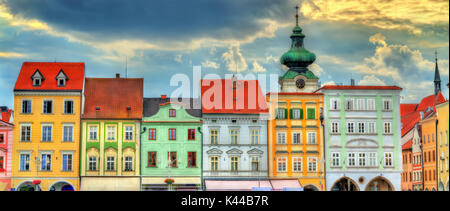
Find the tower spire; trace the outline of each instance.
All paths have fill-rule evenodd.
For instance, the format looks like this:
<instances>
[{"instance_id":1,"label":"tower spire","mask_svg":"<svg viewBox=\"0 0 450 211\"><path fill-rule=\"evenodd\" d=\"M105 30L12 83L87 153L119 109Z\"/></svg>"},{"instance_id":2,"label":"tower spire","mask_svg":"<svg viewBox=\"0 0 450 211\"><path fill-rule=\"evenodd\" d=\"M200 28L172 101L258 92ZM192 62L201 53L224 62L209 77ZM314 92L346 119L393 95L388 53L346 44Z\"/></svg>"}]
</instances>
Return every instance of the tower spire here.
<instances>
[{"instance_id":1,"label":"tower spire","mask_svg":"<svg viewBox=\"0 0 450 211\"><path fill-rule=\"evenodd\" d=\"M299 11L299 6L298 5L294 8L296 8L296 24L297 28L299 25L299 21L298 18L299 20L299 16L298 9Z\"/></svg>"},{"instance_id":2,"label":"tower spire","mask_svg":"<svg viewBox=\"0 0 450 211\"><path fill-rule=\"evenodd\" d=\"M435 51L435 76L434 78L435 92L436 97L440 91L441 93L441 82L439 70L438 64L437 51Z\"/></svg>"}]
</instances>

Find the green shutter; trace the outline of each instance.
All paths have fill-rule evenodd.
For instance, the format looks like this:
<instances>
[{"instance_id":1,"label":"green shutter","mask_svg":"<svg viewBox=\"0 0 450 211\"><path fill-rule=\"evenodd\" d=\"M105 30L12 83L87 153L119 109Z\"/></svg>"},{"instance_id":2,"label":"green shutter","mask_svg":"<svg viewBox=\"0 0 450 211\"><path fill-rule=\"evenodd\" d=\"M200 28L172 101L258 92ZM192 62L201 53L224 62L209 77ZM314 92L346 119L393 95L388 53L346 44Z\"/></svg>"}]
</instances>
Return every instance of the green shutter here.
<instances>
[{"instance_id":1,"label":"green shutter","mask_svg":"<svg viewBox=\"0 0 450 211\"><path fill-rule=\"evenodd\" d=\"M288 109L284 109L285 111L285 115L284 119L288 119Z\"/></svg>"},{"instance_id":2,"label":"green shutter","mask_svg":"<svg viewBox=\"0 0 450 211\"><path fill-rule=\"evenodd\" d=\"M300 109L300 119L303 119L304 117L304 113L303 109Z\"/></svg>"},{"instance_id":3,"label":"green shutter","mask_svg":"<svg viewBox=\"0 0 450 211\"><path fill-rule=\"evenodd\" d=\"M275 109L275 119L279 119L279 117L278 113L279 109L277 109L279 108Z\"/></svg>"},{"instance_id":4,"label":"green shutter","mask_svg":"<svg viewBox=\"0 0 450 211\"><path fill-rule=\"evenodd\" d=\"M294 109L290 109L290 119L293 119L293 113Z\"/></svg>"},{"instance_id":5,"label":"green shutter","mask_svg":"<svg viewBox=\"0 0 450 211\"><path fill-rule=\"evenodd\" d=\"M308 112L307 116L308 114L307 118L310 119L315 119L315 109L307 109L307 114Z\"/></svg>"}]
</instances>

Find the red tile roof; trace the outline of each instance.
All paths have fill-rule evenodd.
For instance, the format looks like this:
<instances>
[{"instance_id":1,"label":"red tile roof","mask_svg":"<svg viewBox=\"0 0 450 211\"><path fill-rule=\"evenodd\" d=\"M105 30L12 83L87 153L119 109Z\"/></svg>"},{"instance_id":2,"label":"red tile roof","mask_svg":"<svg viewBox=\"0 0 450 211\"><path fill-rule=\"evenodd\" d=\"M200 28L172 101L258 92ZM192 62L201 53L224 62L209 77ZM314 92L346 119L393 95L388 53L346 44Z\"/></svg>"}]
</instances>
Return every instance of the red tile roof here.
<instances>
[{"instance_id":1,"label":"red tile roof","mask_svg":"<svg viewBox=\"0 0 450 211\"><path fill-rule=\"evenodd\" d=\"M60 91L82 91L85 71L85 67L84 63L74 63L52 62L24 62L14 88L15 91L39 91L43 90ZM38 70L43 75L44 79L42 82L41 86L37 87L33 86L32 75ZM58 87L56 77L62 69L68 79L65 87Z\"/></svg>"},{"instance_id":2,"label":"red tile roof","mask_svg":"<svg viewBox=\"0 0 450 211\"><path fill-rule=\"evenodd\" d=\"M444 97L440 91L436 97L434 94L426 97L422 99L422 100L418 106L416 110L417 111L421 111L425 110L429 107L433 107L433 108L438 104L442 103L446 101Z\"/></svg>"},{"instance_id":3,"label":"red tile roof","mask_svg":"<svg viewBox=\"0 0 450 211\"><path fill-rule=\"evenodd\" d=\"M0 120L4 122L9 123L12 113L12 110L10 109L5 110L7 111L1 111Z\"/></svg>"},{"instance_id":4,"label":"red tile roof","mask_svg":"<svg viewBox=\"0 0 450 211\"><path fill-rule=\"evenodd\" d=\"M411 113L415 111L417 107L417 104L400 104L400 108L401 116L403 116L403 115Z\"/></svg>"},{"instance_id":5,"label":"red tile roof","mask_svg":"<svg viewBox=\"0 0 450 211\"><path fill-rule=\"evenodd\" d=\"M410 140L404 144L403 143L402 150L404 150L411 149L412 147L412 139Z\"/></svg>"},{"instance_id":6,"label":"red tile roof","mask_svg":"<svg viewBox=\"0 0 450 211\"><path fill-rule=\"evenodd\" d=\"M81 118L88 119L141 119L143 114L143 78L136 79L124 78L86 78L85 93L85 102L84 113ZM126 109L130 106L130 110ZM100 109L96 110L98 106Z\"/></svg>"},{"instance_id":7,"label":"red tile roof","mask_svg":"<svg viewBox=\"0 0 450 211\"><path fill-rule=\"evenodd\" d=\"M267 105L265 101L265 97L262 92L258 80L237 80L237 85L236 89L233 89L233 84L231 79L219 79L215 80L201 80L202 105L203 113L238 114L251 114L268 113ZM218 104L215 108L215 101ZM215 94L221 95L216 97Z\"/></svg>"},{"instance_id":8,"label":"red tile roof","mask_svg":"<svg viewBox=\"0 0 450 211\"><path fill-rule=\"evenodd\" d=\"M401 116L402 127L401 134L402 132L402 137L408 133L415 125L417 123L420 121L420 112L418 111L417 111Z\"/></svg>"},{"instance_id":9,"label":"red tile roof","mask_svg":"<svg viewBox=\"0 0 450 211\"><path fill-rule=\"evenodd\" d=\"M318 90L322 89L335 90L401 90L403 89L397 86L358 86L340 85L327 85L322 87Z\"/></svg>"}]
</instances>

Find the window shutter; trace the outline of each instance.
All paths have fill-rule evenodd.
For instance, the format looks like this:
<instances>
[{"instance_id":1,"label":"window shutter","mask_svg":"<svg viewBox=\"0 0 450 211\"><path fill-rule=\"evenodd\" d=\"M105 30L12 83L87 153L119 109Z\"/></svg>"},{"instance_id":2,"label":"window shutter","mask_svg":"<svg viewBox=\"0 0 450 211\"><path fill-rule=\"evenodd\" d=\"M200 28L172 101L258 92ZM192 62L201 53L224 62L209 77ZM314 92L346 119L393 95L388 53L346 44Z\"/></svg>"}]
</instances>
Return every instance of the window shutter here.
<instances>
[{"instance_id":1,"label":"window shutter","mask_svg":"<svg viewBox=\"0 0 450 211\"><path fill-rule=\"evenodd\" d=\"M308 114L307 118L310 119L315 119L315 109L308 109L307 112L308 113L307 116Z\"/></svg>"},{"instance_id":2,"label":"window shutter","mask_svg":"<svg viewBox=\"0 0 450 211\"><path fill-rule=\"evenodd\" d=\"M290 109L290 119L293 119L293 115L294 109Z\"/></svg>"},{"instance_id":3,"label":"window shutter","mask_svg":"<svg viewBox=\"0 0 450 211\"><path fill-rule=\"evenodd\" d=\"M288 119L288 109L284 109L285 111L285 115L284 119Z\"/></svg>"},{"instance_id":4,"label":"window shutter","mask_svg":"<svg viewBox=\"0 0 450 211\"><path fill-rule=\"evenodd\" d=\"M302 109L300 109L300 119L303 119L304 117L304 110Z\"/></svg>"}]
</instances>

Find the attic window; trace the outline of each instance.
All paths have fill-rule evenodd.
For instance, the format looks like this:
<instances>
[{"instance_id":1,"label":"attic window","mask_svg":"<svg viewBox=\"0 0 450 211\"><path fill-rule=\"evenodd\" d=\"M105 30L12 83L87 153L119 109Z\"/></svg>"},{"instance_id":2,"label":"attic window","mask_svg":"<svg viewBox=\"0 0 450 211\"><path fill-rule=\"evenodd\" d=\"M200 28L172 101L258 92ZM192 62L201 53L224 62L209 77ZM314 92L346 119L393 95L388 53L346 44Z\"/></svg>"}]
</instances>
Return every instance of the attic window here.
<instances>
[{"instance_id":1,"label":"attic window","mask_svg":"<svg viewBox=\"0 0 450 211\"><path fill-rule=\"evenodd\" d=\"M41 79L39 78L35 78L33 81L33 86L41 86Z\"/></svg>"},{"instance_id":2,"label":"attic window","mask_svg":"<svg viewBox=\"0 0 450 211\"><path fill-rule=\"evenodd\" d=\"M237 123L237 120L232 120L232 123Z\"/></svg>"},{"instance_id":3,"label":"attic window","mask_svg":"<svg viewBox=\"0 0 450 211\"><path fill-rule=\"evenodd\" d=\"M127 106L129 107L126 107L126 110L129 111L131 110L131 107Z\"/></svg>"},{"instance_id":4,"label":"attic window","mask_svg":"<svg viewBox=\"0 0 450 211\"><path fill-rule=\"evenodd\" d=\"M31 78L33 82L33 86L35 86L40 87L42 84L42 80L43 82L44 78L40 71L37 69L34 74L33 74Z\"/></svg>"},{"instance_id":5,"label":"attic window","mask_svg":"<svg viewBox=\"0 0 450 211\"><path fill-rule=\"evenodd\" d=\"M100 106L97 106L96 109L96 111L99 111L100 110Z\"/></svg>"},{"instance_id":6,"label":"attic window","mask_svg":"<svg viewBox=\"0 0 450 211\"><path fill-rule=\"evenodd\" d=\"M58 86L59 87L65 87L66 85L67 80L69 80L67 76L62 69L61 69L59 73L57 74L56 78Z\"/></svg>"},{"instance_id":7,"label":"attic window","mask_svg":"<svg viewBox=\"0 0 450 211\"><path fill-rule=\"evenodd\" d=\"M65 79L58 79L58 86L60 87L64 87L65 85L65 81L66 83Z\"/></svg>"}]
</instances>

